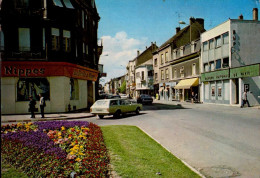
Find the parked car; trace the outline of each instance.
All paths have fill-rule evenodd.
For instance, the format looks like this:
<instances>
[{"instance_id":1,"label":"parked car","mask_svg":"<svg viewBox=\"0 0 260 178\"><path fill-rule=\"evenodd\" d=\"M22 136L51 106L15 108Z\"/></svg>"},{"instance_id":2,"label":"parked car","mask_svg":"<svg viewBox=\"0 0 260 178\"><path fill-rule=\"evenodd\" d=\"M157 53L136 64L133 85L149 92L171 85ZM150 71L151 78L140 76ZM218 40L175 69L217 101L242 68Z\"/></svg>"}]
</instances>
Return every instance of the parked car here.
<instances>
[{"instance_id":1,"label":"parked car","mask_svg":"<svg viewBox=\"0 0 260 178\"><path fill-rule=\"evenodd\" d=\"M125 99L104 99L100 100L97 100L90 108L90 113L98 115L98 117L102 119L104 116L109 115L113 115L115 119L116 118L120 118L122 114L128 113L131 112L135 112L137 115L142 109L142 104L139 104L133 101L132 101Z\"/></svg>"},{"instance_id":2,"label":"parked car","mask_svg":"<svg viewBox=\"0 0 260 178\"><path fill-rule=\"evenodd\" d=\"M120 95L122 99L127 99L129 97L125 94L118 94Z\"/></svg>"},{"instance_id":3,"label":"parked car","mask_svg":"<svg viewBox=\"0 0 260 178\"><path fill-rule=\"evenodd\" d=\"M153 100L153 98L149 95L145 94L141 94L137 99L137 103L142 103L143 104L147 103L148 104L152 104Z\"/></svg>"}]
</instances>

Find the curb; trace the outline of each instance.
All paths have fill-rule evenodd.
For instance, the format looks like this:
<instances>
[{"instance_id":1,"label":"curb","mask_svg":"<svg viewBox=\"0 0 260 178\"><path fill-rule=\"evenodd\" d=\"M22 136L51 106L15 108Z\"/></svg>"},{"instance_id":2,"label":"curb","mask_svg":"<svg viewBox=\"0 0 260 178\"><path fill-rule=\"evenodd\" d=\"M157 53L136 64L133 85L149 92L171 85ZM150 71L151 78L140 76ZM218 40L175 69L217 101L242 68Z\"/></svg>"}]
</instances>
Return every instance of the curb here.
<instances>
[{"instance_id":1,"label":"curb","mask_svg":"<svg viewBox=\"0 0 260 178\"><path fill-rule=\"evenodd\" d=\"M32 122L41 121L45 121L60 120L66 120L81 119L86 118L95 117L95 115L89 115L87 116L72 117L64 118L56 118L40 119L33 119L17 120L9 120L1 121L1 123L5 123L20 122Z\"/></svg>"},{"instance_id":2,"label":"curb","mask_svg":"<svg viewBox=\"0 0 260 178\"><path fill-rule=\"evenodd\" d=\"M190 169L201 177L203 178L207 178L205 176L201 174L201 173L186 162L175 155L169 150L162 145L159 141L154 138L149 134L145 131L139 127L138 128L140 129L151 138L154 140L165 149L170 153L176 157L178 159Z\"/></svg>"}]
</instances>

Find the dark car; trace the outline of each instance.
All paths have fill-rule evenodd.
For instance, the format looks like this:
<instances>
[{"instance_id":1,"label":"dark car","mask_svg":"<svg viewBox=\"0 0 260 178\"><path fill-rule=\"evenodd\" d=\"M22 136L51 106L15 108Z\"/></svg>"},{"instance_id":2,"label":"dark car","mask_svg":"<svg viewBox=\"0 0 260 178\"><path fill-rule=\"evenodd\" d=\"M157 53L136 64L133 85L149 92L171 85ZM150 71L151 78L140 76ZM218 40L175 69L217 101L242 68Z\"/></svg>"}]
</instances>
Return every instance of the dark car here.
<instances>
[{"instance_id":1,"label":"dark car","mask_svg":"<svg viewBox=\"0 0 260 178\"><path fill-rule=\"evenodd\" d=\"M149 95L145 94L141 94L140 97L137 98L137 102L139 103L146 104L144 103L151 104L152 104L153 100L153 98Z\"/></svg>"}]
</instances>

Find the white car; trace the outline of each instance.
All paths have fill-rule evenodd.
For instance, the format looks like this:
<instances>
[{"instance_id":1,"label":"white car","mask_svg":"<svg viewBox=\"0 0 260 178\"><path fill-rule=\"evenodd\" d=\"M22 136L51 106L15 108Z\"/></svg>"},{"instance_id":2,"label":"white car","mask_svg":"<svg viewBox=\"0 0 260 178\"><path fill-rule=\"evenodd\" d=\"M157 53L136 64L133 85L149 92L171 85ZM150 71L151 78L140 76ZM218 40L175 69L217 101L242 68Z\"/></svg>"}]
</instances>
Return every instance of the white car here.
<instances>
[{"instance_id":1,"label":"white car","mask_svg":"<svg viewBox=\"0 0 260 178\"><path fill-rule=\"evenodd\" d=\"M139 114L140 110L142 110L142 104L139 104L134 101L131 101L126 99L122 99L118 98L119 99L107 99L97 100L90 108L90 113L98 115L98 117L102 119L105 115L113 115L115 119L116 118L120 118L122 114L128 113L130 112L134 112L137 114Z\"/></svg>"}]
</instances>

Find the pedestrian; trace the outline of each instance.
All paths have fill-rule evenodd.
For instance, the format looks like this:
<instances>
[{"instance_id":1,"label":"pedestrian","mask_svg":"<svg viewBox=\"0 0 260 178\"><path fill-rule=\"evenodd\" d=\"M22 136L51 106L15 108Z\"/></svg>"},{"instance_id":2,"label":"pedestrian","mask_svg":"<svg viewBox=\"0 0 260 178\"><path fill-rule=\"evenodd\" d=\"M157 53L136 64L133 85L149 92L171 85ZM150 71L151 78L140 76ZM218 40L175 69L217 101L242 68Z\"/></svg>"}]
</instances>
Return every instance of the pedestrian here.
<instances>
[{"instance_id":1,"label":"pedestrian","mask_svg":"<svg viewBox=\"0 0 260 178\"><path fill-rule=\"evenodd\" d=\"M46 105L44 97L43 98L42 94L39 94L40 99L39 103L40 101L39 106L40 104L41 118L44 118L44 108Z\"/></svg>"},{"instance_id":2,"label":"pedestrian","mask_svg":"<svg viewBox=\"0 0 260 178\"><path fill-rule=\"evenodd\" d=\"M36 102L31 95L30 97L29 95L29 101L30 99L29 104L29 112L31 112L31 118L35 118L35 114L34 111L35 113L35 108Z\"/></svg>"},{"instance_id":3,"label":"pedestrian","mask_svg":"<svg viewBox=\"0 0 260 178\"><path fill-rule=\"evenodd\" d=\"M250 107L249 100L248 102L247 95L247 90L245 90L242 95L242 103L241 108L244 107L244 106L247 102L248 107Z\"/></svg>"}]
</instances>

